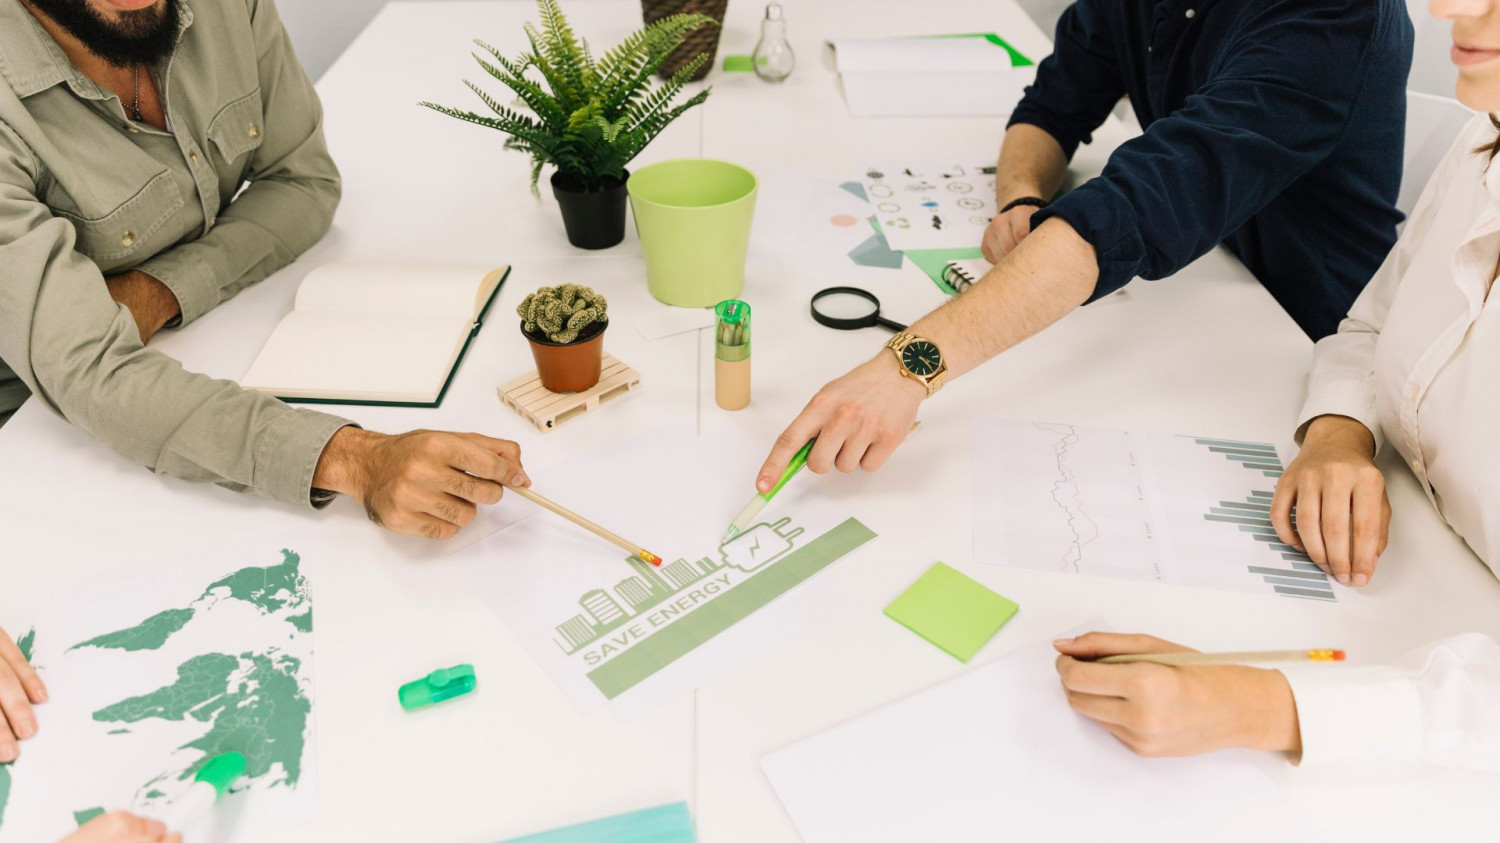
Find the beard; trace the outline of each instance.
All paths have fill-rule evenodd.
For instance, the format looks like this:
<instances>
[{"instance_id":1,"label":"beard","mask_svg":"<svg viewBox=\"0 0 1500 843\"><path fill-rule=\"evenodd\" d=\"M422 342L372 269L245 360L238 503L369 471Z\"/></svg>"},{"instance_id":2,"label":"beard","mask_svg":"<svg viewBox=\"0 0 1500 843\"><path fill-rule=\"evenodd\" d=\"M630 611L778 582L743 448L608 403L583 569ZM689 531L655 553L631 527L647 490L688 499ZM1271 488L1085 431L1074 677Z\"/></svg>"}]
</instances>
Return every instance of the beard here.
<instances>
[{"instance_id":1,"label":"beard","mask_svg":"<svg viewBox=\"0 0 1500 843\"><path fill-rule=\"evenodd\" d=\"M176 44L181 14L178 0L167 0L163 5L119 13L112 20L94 8L88 0L28 0L31 4L76 38L90 51L111 65L123 68L133 67L140 64L155 65L169 56Z\"/></svg>"}]
</instances>

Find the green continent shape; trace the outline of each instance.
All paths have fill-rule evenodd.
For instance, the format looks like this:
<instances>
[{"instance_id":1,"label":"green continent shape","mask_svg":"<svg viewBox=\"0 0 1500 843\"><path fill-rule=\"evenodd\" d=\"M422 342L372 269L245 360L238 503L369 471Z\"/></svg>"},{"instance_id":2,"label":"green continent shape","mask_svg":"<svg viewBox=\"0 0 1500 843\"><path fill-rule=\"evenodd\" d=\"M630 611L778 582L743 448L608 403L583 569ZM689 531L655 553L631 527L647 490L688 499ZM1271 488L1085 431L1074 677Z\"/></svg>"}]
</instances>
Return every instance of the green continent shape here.
<instances>
[{"instance_id":1,"label":"green continent shape","mask_svg":"<svg viewBox=\"0 0 1500 843\"><path fill-rule=\"evenodd\" d=\"M81 826L106 812L100 806L73 812L76 825Z\"/></svg>"},{"instance_id":2,"label":"green continent shape","mask_svg":"<svg viewBox=\"0 0 1500 843\"><path fill-rule=\"evenodd\" d=\"M69 651L90 647L117 649L126 651L153 650L159 649L169 637L183 628L195 614L193 608L180 608L162 611L146 619L136 626L104 634L74 645Z\"/></svg>"},{"instance_id":3,"label":"green continent shape","mask_svg":"<svg viewBox=\"0 0 1500 843\"><path fill-rule=\"evenodd\" d=\"M293 788L298 783L311 704L298 682L300 660L286 655L243 653L239 658L218 652L193 657L179 666L176 683L114 704L92 714L95 721L131 723L150 718L180 720L189 717L212 725L204 735L178 748L199 750L204 754L179 772L178 781L192 777L206 760L223 753L237 750L247 758L247 776L253 779L266 775L278 763L286 776L280 783ZM236 670L243 674L230 681Z\"/></svg>"},{"instance_id":4,"label":"green continent shape","mask_svg":"<svg viewBox=\"0 0 1500 843\"><path fill-rule=\"evenodd\" d=\"M17 645L23 658L30 663L34 648L35 630L33 626L26 634L17 639Z\"/></svg>"},{"instance_id":5,"label":"green continent shape","mask_svg":"<svg viewBox=\"0 0 1500 843\"><path fill-rule=\"evenodd\" d=\"M307 583L299 570L300 556L294 551L282 549L283 562L276 566L243 568L209 585L202 596L206 598L219 588L227 589L231 598L250 603L263 614L270 614L286 606L299 607L307 601ZM303 623L289 619L299 629L303 629ZM310 617L304 621L308 630L311 626Z\"/></svg>"},{"instance_id":6,"label":"green continent shape","mask_svg":"<svg viewBox=\"0 0 1500 843\"><path fill-rule=\"evenodd\" d=\"M300 614L286 618L286 621L303 633L310 633L312 630L312 610L310 609Z\"/></svg>"},{"instance_id":7,"label":"green continent shape","mask_svg":"<svg viewBox=\"0 0 1500 843\"><path fill-rule=\"evenodd\" d=\"M9 796L11 781L11 777L9 765L0 765L0 828L3 828L4 815Z\"/></svg>"}]
</instances>

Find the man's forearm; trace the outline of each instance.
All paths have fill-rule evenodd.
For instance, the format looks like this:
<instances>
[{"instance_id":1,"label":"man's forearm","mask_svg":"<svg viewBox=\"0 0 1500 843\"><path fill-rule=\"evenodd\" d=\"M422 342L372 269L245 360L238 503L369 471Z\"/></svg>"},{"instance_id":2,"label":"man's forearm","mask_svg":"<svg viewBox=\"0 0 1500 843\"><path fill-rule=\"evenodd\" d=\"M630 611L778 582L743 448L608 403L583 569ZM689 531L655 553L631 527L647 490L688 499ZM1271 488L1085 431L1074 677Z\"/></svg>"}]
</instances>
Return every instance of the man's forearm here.
<instances>
[{"instance_id":1,"label":"man's forearm","mask_svg":"<svg viewBox=\"0 0 1500 843\"><path fill-rule=\"evenodd\" d=\"M1099 274L1094 247L1078 235L1065 220L1050 218L974 286L911 326L911 333L933 340L942 350L951 377L958 377L1048 326L1087 301L1094 290Z\"/></svg>"},{"instance_id":2,"label":"man's forearm","mask_svg":"<svg viewBox=\"0 0 1500 843\"><path fill-rule=\"evenodd\" d=\"M132 271L107 278L106 284L112 299L127 307L136 322L143 343L148 342L156 332L180 314L180 307L176 297L168 287L152 276L138 271Z\"/></svg>"},{"instance_id":3,"label":"man's forearm","mask_svg":"<svg viewBox=\"0 0 1500 843\"><path fill-rule=\"evenodd\" d=\"M1067 160L1062 148L1048 132L1036 126L1024 123L1013 126L1006 132L997 166L996 185L997 208L1003 207L1014 199L1031 196L1049 199L1060 189L1066 172Z\"/></svg>"}]
</instances>

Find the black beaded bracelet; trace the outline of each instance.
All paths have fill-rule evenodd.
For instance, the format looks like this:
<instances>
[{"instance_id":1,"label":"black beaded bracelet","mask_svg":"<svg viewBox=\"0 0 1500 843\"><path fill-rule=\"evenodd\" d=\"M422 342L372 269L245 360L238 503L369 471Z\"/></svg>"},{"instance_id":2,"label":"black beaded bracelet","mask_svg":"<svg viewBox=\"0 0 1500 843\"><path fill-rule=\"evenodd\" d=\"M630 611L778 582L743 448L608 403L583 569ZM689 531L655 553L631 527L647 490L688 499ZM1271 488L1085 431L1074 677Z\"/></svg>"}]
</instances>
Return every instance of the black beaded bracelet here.
<instances>
[{"instance_id":1,"label":"black beaded bracelet","mask_svg":"<svg viewBox=\"0 0 1500 843\"><path fill-rule=\"evenodd\" d=\"M1047 207L1049 203L1045 200L1038 197L1023 197L1014 200L1005 205L1000 211L1001 215L1017 207L1024 206L1032 206L1038 208L1043 208Z\"/></svg>"}]
</instances>

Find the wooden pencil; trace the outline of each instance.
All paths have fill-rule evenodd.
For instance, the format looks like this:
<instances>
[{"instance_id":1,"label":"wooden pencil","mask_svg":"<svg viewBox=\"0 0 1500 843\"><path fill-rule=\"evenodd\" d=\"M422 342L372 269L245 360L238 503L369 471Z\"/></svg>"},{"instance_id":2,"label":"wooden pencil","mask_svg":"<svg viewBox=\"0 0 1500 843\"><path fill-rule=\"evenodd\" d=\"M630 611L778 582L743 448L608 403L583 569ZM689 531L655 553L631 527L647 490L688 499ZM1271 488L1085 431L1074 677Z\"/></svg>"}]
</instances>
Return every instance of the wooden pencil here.
<instances>
[{"instance_id":1,"label":"wooden pencil","mask_svg":"<svg viewBox=\"0 0 1500 843\"><path fill-rule=\"evenodd\" d=\"M1186 652L1176 653L1132 654L1115 655L1097 659L1099 663L1117 664L1145 662L1172 666L1300 661L1325 662L1344 661L1345 655L1344 650L1324 649L1306 650L1262 651L1214 653Z\"/></svg>"},{"instance_id":2,"label":"wooden pencil","mask_svg":"<svg viewBox=\"0 0 1500 843\"><path fill-rule=\"evenodd\" d=\"M506 488L629 552L654 566L660 566L662 562L660 557L631 542L586 518L527 488L507 485Z\"/></svg>"}]
</instances>

